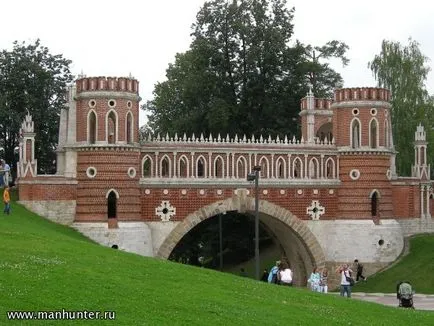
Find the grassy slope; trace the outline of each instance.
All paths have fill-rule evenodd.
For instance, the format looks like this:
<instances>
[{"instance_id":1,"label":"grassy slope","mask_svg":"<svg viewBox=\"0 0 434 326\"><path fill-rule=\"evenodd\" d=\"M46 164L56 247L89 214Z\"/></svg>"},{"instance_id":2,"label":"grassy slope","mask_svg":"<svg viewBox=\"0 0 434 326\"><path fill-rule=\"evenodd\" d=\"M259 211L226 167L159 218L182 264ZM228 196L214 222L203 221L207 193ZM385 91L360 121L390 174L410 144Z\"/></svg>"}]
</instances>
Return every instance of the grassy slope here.
<instances>
[{"instance_id":1,"label":"grassy slope","mask_svg":"<svg viewBox=\"0 0 434 326\"><path fill-rule=\"evenodd\" d=\"M400 310L371 303L312 293L307 290L274 286L231 275L135 255L96 245L72 230L49 222L14 204L12 216L0 216L0 325L7 323L5 311L14 310L79 310L116 311L116 325L159 325L164 324L195 325L249 325L256 324L279 325L285 324L298 325L399 325L409 324L428 325L434 323L434 314L427 312ZM59 321L17 322L12 324L32 324L57 325ZM75 321L61 324L80 324ZM106 325L114 325L113 321L107 321ZM98 325L105 323L101 320Z\"/></svg>"},{"instance_id":2,"label":"grassy slope","mask_svg":"<svg viewBox=\"0 0 434 326\"><path fill-rule=\"evenodd\" d=\"M410 239L410 254L402 258L402 260L389 269L368 278L368 282L360 282L354 287L353 291L368 292L395 292L397 281L404 280L410 281L417 293L431 294L434 293L434 279L433 275L434 267L434 257L433 253L434 243L434 236L430 235L421 235Z\"/></svg>"}]
</instances>

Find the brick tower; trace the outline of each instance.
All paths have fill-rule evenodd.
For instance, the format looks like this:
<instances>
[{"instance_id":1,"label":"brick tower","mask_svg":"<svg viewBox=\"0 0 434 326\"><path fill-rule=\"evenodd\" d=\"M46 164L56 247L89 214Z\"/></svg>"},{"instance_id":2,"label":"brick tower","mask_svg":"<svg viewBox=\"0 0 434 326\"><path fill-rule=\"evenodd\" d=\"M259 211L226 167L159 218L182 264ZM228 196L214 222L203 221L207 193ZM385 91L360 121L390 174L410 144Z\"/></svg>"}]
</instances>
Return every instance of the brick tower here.
<instances>
[{"instance_id":1,"label":"brick tower","mask_svg":"<svg viewBox=\"0 0 434 326\"><path fill-rule=\"evenodd\" d=\"M70 100L69 107L62 111L61 116L58 155L58 173L77 180L77 205L75 222L107 222L109 228L117 228L120 221L140 221L141 212L139 178L140 147L138 137L139 102L140 98L138 92L139 86L137 80L130 78L93 77L88 79L84 77L77 80L74 87L70 89Z\"/></svg>"},{"instance_id":2,"label":"brick tower","mask_svg":"<svg viewBox=\"0 0 434 326\"><path fill-rule=\"evenodd\" d=\"M375 221L393 216L392 195L389 184L395 175L395 165L394 161L395 153L392 138L390 114L390 93L387 89L377 88L351 88L336 90L331 108L333 112L333 130L339 155L339 177L343 185L339 190L339 199L338 204L340 218L371 219Z\"/></svg>"}]
</instances>

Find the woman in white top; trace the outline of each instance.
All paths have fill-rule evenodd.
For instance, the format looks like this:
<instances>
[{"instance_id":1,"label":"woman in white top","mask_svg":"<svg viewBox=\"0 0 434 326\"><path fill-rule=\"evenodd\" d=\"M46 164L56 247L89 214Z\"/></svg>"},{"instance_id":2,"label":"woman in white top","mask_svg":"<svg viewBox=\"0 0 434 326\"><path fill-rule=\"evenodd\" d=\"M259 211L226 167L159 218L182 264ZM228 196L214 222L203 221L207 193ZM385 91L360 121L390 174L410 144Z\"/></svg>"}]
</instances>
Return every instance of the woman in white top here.
<instances>
[{"instance_id":1,"label":"woman in white top","mask_svg":"<svg viewBox=\"0 0 434 326\"><path fill-rule=\"evenodd\" d=\"M293 274L287 263L282 263L281 268L278 273L278 278L281 285L292 286L293 278Z\"/></svg>"},{"instance_id":2,"label":"woman in white top","mask_svg":"<svg viewBox=\"0 0 434 326\"><path fill-rule=\"evenodd\" d=\"M347 277L351 277L352 273L353 273L351 269L349 269L347 264L342 264L344 265L339 266L336 272L340 274L341 276L340 291L340 295L344 297L346 292L348 298L351 298L351 285L349 281L348 282Z\"/></svg>"}]
</instances>

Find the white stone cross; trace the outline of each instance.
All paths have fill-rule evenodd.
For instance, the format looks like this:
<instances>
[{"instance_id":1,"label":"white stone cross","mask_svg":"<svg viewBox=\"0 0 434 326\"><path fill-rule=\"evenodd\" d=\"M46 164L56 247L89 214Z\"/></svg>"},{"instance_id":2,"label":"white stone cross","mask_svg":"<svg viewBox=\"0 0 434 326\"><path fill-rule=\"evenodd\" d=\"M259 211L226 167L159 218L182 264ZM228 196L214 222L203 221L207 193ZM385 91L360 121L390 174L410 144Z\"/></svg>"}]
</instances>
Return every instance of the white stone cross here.
<instances>
[{"instance_id":1,"label":"white stone cross","mask_svg":"<svg viewBox=\"0 0 434 326\"><path fill-rule=\"evenodd\" d=\"M325 212L325 207L321 206L321 205L318 200L313 200L310 206L306 208L306 214L310 215L313 221L314 220L319 220L320 216L324 214Z\"/></svg>"},{"instance_id":2,"label":"white stone cross","mask_svg":"<svg viewBox=\"0 0 434 326\"><path fill-rule=\"evenodd\" d=\"M156 215L158 215L161 219L164 223L165 222L169 221L172 216L176 215L176 208L172 206L171 205L169 201L162 201L160 205L159 206L155 208Z\"/></svg>"}]
</instances>

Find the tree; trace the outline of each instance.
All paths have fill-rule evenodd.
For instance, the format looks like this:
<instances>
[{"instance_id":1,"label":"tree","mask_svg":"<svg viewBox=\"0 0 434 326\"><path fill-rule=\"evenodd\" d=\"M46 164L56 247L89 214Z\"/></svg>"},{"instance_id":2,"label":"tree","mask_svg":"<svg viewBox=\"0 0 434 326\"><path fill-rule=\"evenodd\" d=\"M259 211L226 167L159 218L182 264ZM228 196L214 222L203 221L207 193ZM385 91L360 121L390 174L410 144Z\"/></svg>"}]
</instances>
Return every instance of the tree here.
<instances>
[{"instance_id":1,"label":"tree","mask_svg":"<svg viewBox=\"0 0 434 326\"><path fill-rule=\"evenodd\" d=\"M297 46L304 48L306 60L303 68L305 71L308 83L312 85L313 92L316 97L325 98L332 97L335 88L343 86L343 80L340 74L330 68L328 62L321 63L320 60L328 60L332 58L340 59L344 67L349 63L349 59L345 56L346 52L349 48L345 43L335 40L327 42L324 46L314 46L309 45L305 46L298 42Z\"/></svg>"},{"instance_id":2,"label":"tree","mask_svg":"<svg viewBox=\"0 0 434 326\"><path fill-rule=\"evenodd\" d=\"M36 141L35 155L38 159L38 169L40 173L50 173L54 171L55 147L57 143L59 118L61 109L66 103L65 91L67 85L74 79L69 70L70 60L64 59L62 55L52 55L47 48L41 45L39 39L33 44L29 44L14 42L11 51L3 50L0 54L0 135L6 161L16 165L17 156L13 153L18 144L19 130L27 111L32 115L35 123Z\"/></svg>"},{"instance_id":3,"label":"tree","mask_svg":"<svg viewBox=\"0 0 434 326\"><path fill-rule=\"evenodd\" d=\"M424 84L430 69L426 64L428 59L421 53L418 43L410 38L408 41L408 45L404 46L398 42L383 40L380 54L376 55L373 61L368 63L368 65L377 81L379 87L384 87L390 89L392 96L392 110L391 114L395 148L400 153L397 157L397 171L402 174L410 174L411 165L414 161L414 151L411 145L414 138L414 134L416 127L420 122L424 122L429 138L432 138L432 129L434 126L434 117L431 113L433 112L433 102L430 98Z\"/></svg>"},{"instance_id":4,"label":"tree","mask_svg":"<svg viewBox=\"0 0 434 326\"><path fill-rule=\"evenodd\" d=\"M244 135L258 134L274 136L296 131L300 100L308 90L306 75L310 68L315 67L315 86L319 90L333 88L340 85L341 79L337 72L335 78L322 78L323 73L331 74L332 70L325 64L320 64L318 58L310 66L307 48L300 43L290 46L293 29L292 21L294 9L289 9L285 0L250 0L240 1L212 0L205 3L198 13L196 21L192 27L192 42L188 51L176 55L175 62L169 66L166 72L167 80L159 83L155 86L153 100L149 101L143 108L149 112L149 122L151 129L158 133L199 134ZM336 41L318 49L324 52L320 57L325 59L335 56L343 58L346 48Z\"/></svg>"}]
</instances>

